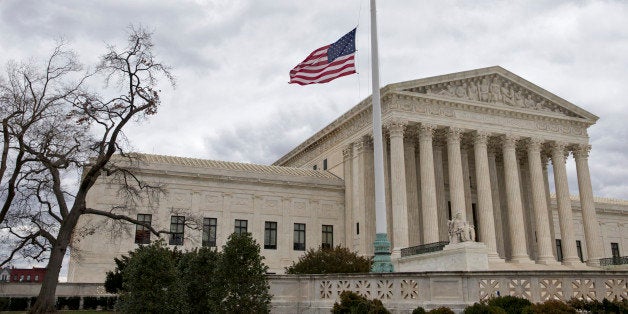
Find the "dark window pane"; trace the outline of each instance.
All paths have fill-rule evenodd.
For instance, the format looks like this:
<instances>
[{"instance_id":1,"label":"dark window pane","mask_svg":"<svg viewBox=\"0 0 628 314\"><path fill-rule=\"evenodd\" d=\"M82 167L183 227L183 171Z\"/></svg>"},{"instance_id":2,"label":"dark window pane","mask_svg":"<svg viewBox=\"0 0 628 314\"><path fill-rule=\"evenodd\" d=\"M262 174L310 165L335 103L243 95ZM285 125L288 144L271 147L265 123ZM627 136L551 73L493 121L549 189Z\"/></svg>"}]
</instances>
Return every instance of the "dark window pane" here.
<instances>
[{"instance_id":1,"label":"dark window pane","mask_svg":"<svg viewBox=\"0 0 628 314\"><path fill-rule=\"evenodd\" d=\"M217 223L217 219L215 218L204 218L203 223L203 231L202 246L216 247L216 241Z\"/></svg>"},{"instance_id":2,"label":"dark window pane","mask_svg":"<svg viewBox=\"0 0 628 314\"><path fill-rule=\"evenodd\" d=\"M333 225L323 225L322 228L322 248L333 248Z\"/></svg>"},{"instance_id":3,"label":"dark window pane","mask_svg":"<svg viewBox=\"0 0 628 314\"><path fill-rule=\"evenodd\" d=\"M558 261L562 261L563 259L562 246L561 241L560 239L556 239L556 245L557 255L557 259Z\"/></svg>"},{"instance_id":4,"label":"dark window pane","mask_svg":"<svg viewBox=\"0 0 628 314\"><path fill-rule=\"evenodd\" d=\"M136 225L135 238L135 243L138 244L150 244L150 232L148 228L142 225ZM138 221L146 223L147 225L151 225L152 218L152 214L139 214L138 213L137 218Z\"/></svg>"},{"instance_id":5,"label":"dark window pane","mask_svg":"<svg viewBox=\"0 0 628 314\"><path fill-rule=\"evenodd\" d=\"M264 249L276 249L277 247L277 222L274 222L266 221L265 224L264 245Z\"/></svg>"},{"instance_id":6,"label":"dark window pane","mask_svg":"<svg viewBox=\"0 0 628 314\"><path fill-rule=\"evenodd\" d=\"M171 231L169 245L183 245L184 240L184 234L185 216L171 216L170 233Z\"/></svg>"},{"instance_id":7,"label":"dark window pane","mask_svg":"<svg viewBox=\"0 0 628 314\"><path fill-rule=\"evenodd\" d=\"M298 223L294 223L294 241L293 248L294 250L305 251L306 244L305 239L305 235L306 230L305 228L305 224Z\"/></svg>"},{"instance_id":8,"label":"dark window pane","mask_svg":"<svg viewBox=\"0 0 628 314\"><path fill-rule=\"evenodd\" d=\"M236 219L235 222L235 226L234 233L239 234L246 233L248 228L248 221L246 220L242 220Z\"/></svg>"}]
</instances>

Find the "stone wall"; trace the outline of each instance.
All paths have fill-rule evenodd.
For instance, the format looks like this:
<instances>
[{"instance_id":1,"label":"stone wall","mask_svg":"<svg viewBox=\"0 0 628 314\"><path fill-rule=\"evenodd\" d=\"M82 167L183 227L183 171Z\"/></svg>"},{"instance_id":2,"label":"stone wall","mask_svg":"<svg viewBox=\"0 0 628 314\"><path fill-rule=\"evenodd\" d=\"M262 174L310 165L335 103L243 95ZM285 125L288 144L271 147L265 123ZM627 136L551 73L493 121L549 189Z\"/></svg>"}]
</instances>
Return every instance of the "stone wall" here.
<instances>
[{"instance_id":1,"label":"stone wall","mask_svg":"<svg viewBox=\"0 0 628 314\"><path fill-rule=\"evenodd\" d=\"M507 271L494 271L490 272L442 272L340 275L269 275L272 298L273 313L328 313L342 291L351 290L367 297L381 299L389 310L399 313L408 313L418 306L428 309L445 305L460 312L466 306L487 298L498 295L512 295L526 298L534 302L542 302L549 299L568 300L573 297L591 299L628 299L628 271L523 271L519 272ZM102 284L60 283L57 292L57 296L106 296ZM16 284L2 283L0 287L0 296L34 296L38 294L39 284Z\"/></svg>"}]
</instances>

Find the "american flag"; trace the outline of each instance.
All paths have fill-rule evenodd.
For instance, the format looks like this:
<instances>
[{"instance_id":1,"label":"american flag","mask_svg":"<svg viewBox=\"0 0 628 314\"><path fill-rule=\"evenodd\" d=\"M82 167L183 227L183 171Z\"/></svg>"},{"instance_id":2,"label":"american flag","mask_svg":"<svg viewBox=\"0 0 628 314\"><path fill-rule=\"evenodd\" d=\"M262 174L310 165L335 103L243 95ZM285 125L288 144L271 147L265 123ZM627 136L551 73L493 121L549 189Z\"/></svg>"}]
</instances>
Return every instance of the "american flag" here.
<instances>
[{"instance_id":1,"label":"american flag","mask_svg":"<svg viewBox=\"0 0 628 314\"><path fill-rule=\"evenodd\" d=\"M332 44L324 46L313 51L309 56L290 71L290 83L302 85L317 83L325 83L340 77L356 73L355 68L355 37L356 29L354 29Z\"/></svg>"}]
</instances>

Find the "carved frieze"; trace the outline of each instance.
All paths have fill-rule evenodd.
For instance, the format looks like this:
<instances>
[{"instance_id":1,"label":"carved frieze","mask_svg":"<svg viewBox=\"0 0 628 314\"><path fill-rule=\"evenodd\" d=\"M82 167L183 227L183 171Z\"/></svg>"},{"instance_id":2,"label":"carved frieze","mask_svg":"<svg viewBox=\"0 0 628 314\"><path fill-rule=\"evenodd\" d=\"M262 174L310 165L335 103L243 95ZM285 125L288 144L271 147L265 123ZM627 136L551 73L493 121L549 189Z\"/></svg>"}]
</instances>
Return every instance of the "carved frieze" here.
<instances>
[{"instance_id":1,"label":"carved frieze","mask_svg":"<svg viewBox=\"0 0 628 314\"><path fill-rule=\"evenodd\" d=\"M578 115L558 105L553 103L521 86L497 74L487 75L448 82L422 86L411 89L411 91L425 94L429 94L444 97L491 103L517 108L523 108L542 111L558 113L566 116L575 117L579 117Z\"/></svg>"}]
</instances>

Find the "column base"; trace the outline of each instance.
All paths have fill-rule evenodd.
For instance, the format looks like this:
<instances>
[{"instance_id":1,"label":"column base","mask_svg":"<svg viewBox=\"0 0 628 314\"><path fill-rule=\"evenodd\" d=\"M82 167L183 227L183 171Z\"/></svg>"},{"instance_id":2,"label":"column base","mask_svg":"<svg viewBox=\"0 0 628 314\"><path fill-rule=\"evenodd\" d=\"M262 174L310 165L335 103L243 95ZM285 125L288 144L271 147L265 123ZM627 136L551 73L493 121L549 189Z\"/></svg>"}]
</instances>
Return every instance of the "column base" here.
<instances>
[{"instance_id":1,"label":"column base","mask_svg":"<svg viewBox=\"0 0 628 314\"><path fill-rule=\"evenodd\" d=\"M546 265L550 266L555 265L560 265L562 264L553 258L555 257L546 257L548 258L542 257L544 258L539 258L536 262L536 264Z\"/></svg>"},{"instance_id":2,"label":"column base","mask_svg":"<svg viewBox=\"0 0 628 314\"><path fill-rule=\"evenodd\" d=\"M569 259L563 259L562 264L566 266L581 266L586 265L582 262L581 262L579 258L571 258Z\"/></svg>"},{"instance_id":3,"label":"column base","mask_svg":"<svg viewBox=\"0 0 628 314\"><path fill-rule=\"evenodd\" d=\"M513 256L508 262L520 264L532 264L536 263L532 260L526 255L527 256Z\"/></svg>"},{"instance_id":4,"label":"column base","mask_svg":"<svg viewBox=\"0 0 628 314\"><path fill-rule=\"evenodd\" d=\"M371 273L389 273L394 271L393 263L392 265L391 261L390 244L386 233L376 233L376 239L374 243L374 256L373 263L371 269Z\"/></svg>"},{"instance_id":5,"label":"column base","mask_svg":"<svg viewBox=\"0 0 628 314\"><path fill-rule=\"evenodd\" d=\"M505 260L498 255L498 253L494 252L490 252L492 253L488 253L488 261L491 263L505 263Z\"/></svg>"}]
</instances>

